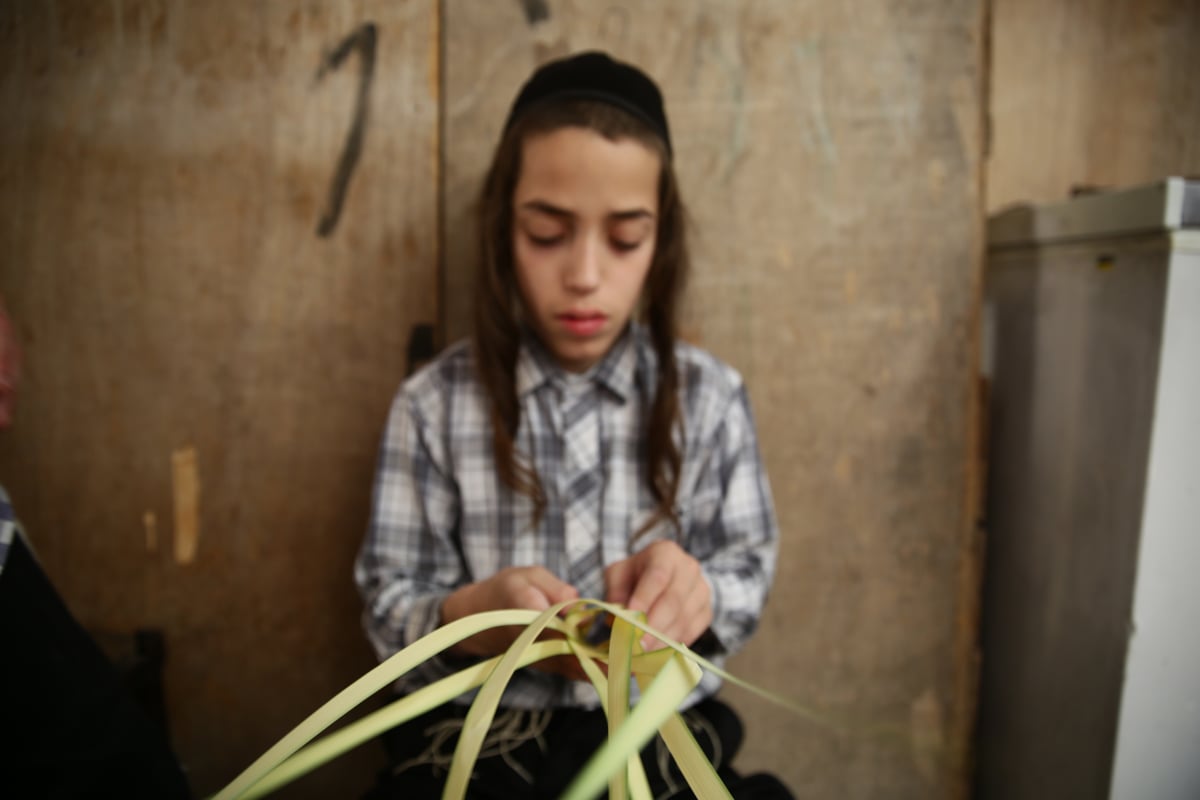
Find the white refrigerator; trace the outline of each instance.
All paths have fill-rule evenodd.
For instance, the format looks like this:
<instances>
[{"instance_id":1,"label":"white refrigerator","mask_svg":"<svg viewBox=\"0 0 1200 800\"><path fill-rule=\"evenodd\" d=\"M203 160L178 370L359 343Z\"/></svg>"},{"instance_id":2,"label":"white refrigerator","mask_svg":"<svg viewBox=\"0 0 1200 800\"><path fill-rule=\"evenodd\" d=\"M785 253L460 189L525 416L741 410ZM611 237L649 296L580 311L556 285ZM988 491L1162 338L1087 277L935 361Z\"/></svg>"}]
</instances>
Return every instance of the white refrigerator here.
<instances>
[{"instance_id":1,"label":"white refrigerator","mask_svg":"<svg viewBox=\"0 0 1200 800\"><path fill-rule=\"evenodd\" d=\"M1112 798L1119 800L1200 799L1200 182L1173 178L1152 185L1082 196L1054 205L1012 208L989 219L982 362L988 382L989 454L985 527L987 544L981 629L982 668L976 759L976 796L981 799Z\"/></svg>"}]
</instances>

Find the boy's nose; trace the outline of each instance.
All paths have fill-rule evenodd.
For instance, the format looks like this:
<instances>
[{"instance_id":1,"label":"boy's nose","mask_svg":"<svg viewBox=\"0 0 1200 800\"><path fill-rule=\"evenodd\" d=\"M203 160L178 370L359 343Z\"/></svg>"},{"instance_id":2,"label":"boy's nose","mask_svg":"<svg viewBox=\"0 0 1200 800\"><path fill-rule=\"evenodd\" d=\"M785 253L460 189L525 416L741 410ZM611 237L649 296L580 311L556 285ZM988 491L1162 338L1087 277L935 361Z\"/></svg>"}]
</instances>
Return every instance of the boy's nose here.
<instances>
[{"instance_id":1,"label":"boy's nose","mask_svg":"<svg viewBox=\"0 0 1200 800\"><path fill-rule=\"evenodd\" d=\"M598 286L600 281L602 252L600 246L590 237L579 237L569 257L565 275L565 284L568 289L575 292L589 292L595 290Z\"/></svg>"}]
</instances>

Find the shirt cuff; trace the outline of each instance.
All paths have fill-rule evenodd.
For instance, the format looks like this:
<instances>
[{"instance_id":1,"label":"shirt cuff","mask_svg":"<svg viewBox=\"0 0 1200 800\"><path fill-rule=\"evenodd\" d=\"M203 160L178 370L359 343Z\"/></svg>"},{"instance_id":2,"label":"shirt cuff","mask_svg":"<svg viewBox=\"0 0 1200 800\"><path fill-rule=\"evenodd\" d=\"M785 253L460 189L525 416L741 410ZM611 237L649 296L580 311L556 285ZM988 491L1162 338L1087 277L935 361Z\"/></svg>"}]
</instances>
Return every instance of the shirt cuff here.
<instances>
[{"instance_id":1,"label":"shirt cuff","mask_svg":"<svg viewBox=\"0 0 1200 800\"><path fill-rule=\"evenodd\" d=\"M423 596L414 601L410 609L404 631L404 645L408 646L441 627L441 613L442 605L449 593ZM421 677L409 687L404 675L399 682L407 688L413 689L448 676L479 660L473 657L455 656L444 651L424 661L412 673Z\"/></svg>"},{"instance_id":2,"label":"shirt cuff","mask_svg":"<svg viewBox=\"0 0 1200 800\"><path fill-rule=\"evenodd\" d=\"M721 656L732 655L741 649L757 627L757 607L750 596L745 579L735 574L717 572L702 568L702 574L710 586L712 601L713 620L708 630L696 643L698 647L704 647Z\"/></svg>"}]
</instances>

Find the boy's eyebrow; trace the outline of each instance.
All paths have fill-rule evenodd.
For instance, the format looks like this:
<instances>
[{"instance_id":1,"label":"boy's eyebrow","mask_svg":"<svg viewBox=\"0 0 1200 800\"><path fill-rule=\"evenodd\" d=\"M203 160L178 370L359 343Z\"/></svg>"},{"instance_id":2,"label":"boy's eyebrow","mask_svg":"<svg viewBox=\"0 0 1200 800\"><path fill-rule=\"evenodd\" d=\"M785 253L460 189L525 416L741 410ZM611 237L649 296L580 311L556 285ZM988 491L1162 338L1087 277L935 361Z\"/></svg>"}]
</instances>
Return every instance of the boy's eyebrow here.
<instances>
[{"instance_id":1,"label":"boy's eyebrow","mask_svg":"<svg viewBox=\"0 0 1200 800\"><path fill-rule=\"evenodd\" d=\"M616 212L609 216L618 221L622 221L640 219L654 219L654 214L648 210L640 209L634 209Z\"/></svg>"},{"instance_id":2,"label":"boy's eyebrow","mask_svg":"<svg viewBox=\"0 0 1200 800\"><path fill-rule=\"evenodd\" d=\"M530 200L521 205L521 209L536 211L552 216L562 218L570 218L575 216L569 211L542 200Z\"/></svg>"},{"instance_id":3,"label":"boy's eyebrow","mask_svg":"<svg viewBox=\"0 0 1200 800\"><path fill-rule=\"evenodd\" d=\"M521 209L540 212L557 218L570 219L576 215L572 212L542 200L530 200L521 205ZM625 221L644 218L653 219L655 215L644 207L614 212L608 217L617 221Z\"/></svg>"}]
</instances>

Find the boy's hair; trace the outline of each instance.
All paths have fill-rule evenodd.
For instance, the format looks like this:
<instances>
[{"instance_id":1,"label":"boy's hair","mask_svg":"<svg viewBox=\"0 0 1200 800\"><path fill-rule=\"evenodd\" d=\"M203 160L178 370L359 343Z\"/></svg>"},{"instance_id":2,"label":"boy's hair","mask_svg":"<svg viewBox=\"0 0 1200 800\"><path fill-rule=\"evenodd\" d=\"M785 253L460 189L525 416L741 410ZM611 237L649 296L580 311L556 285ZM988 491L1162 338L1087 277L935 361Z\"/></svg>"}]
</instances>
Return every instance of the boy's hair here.
<instances>
[{"instance_id":1,"label":"boy's hair","mask_svg":"<svg viewBox=\"0 0 1200 800\"><path fill-rule=\"evenodd\" d=\"M678 395L679 377L675 354L678 312L690 265L685 238L685 213L666 143L645 122L611 104L583 99L544 105L528 110L505 131L484 182L478 210L479 249L474 287L474 343L477 372L489 398L495 460L500 478L507 487L530 497L535 505L535 524L539 524L548 501L538 476L529 465L518 461L513 448L520 415L515 375L523 328L523 308L513 264L513 197L521 168L522 145L528 137L568 127L587 128L610 140L635 139L660 155L656 243L638 314L648 327L657 359L658 379L650 414L641 433L646 479L658 506L648 521L635 534L635 538L665 518L681 533L675 502L681 469L681 453L673 435L681 420Z\"/></svg>"}]
</instances>

